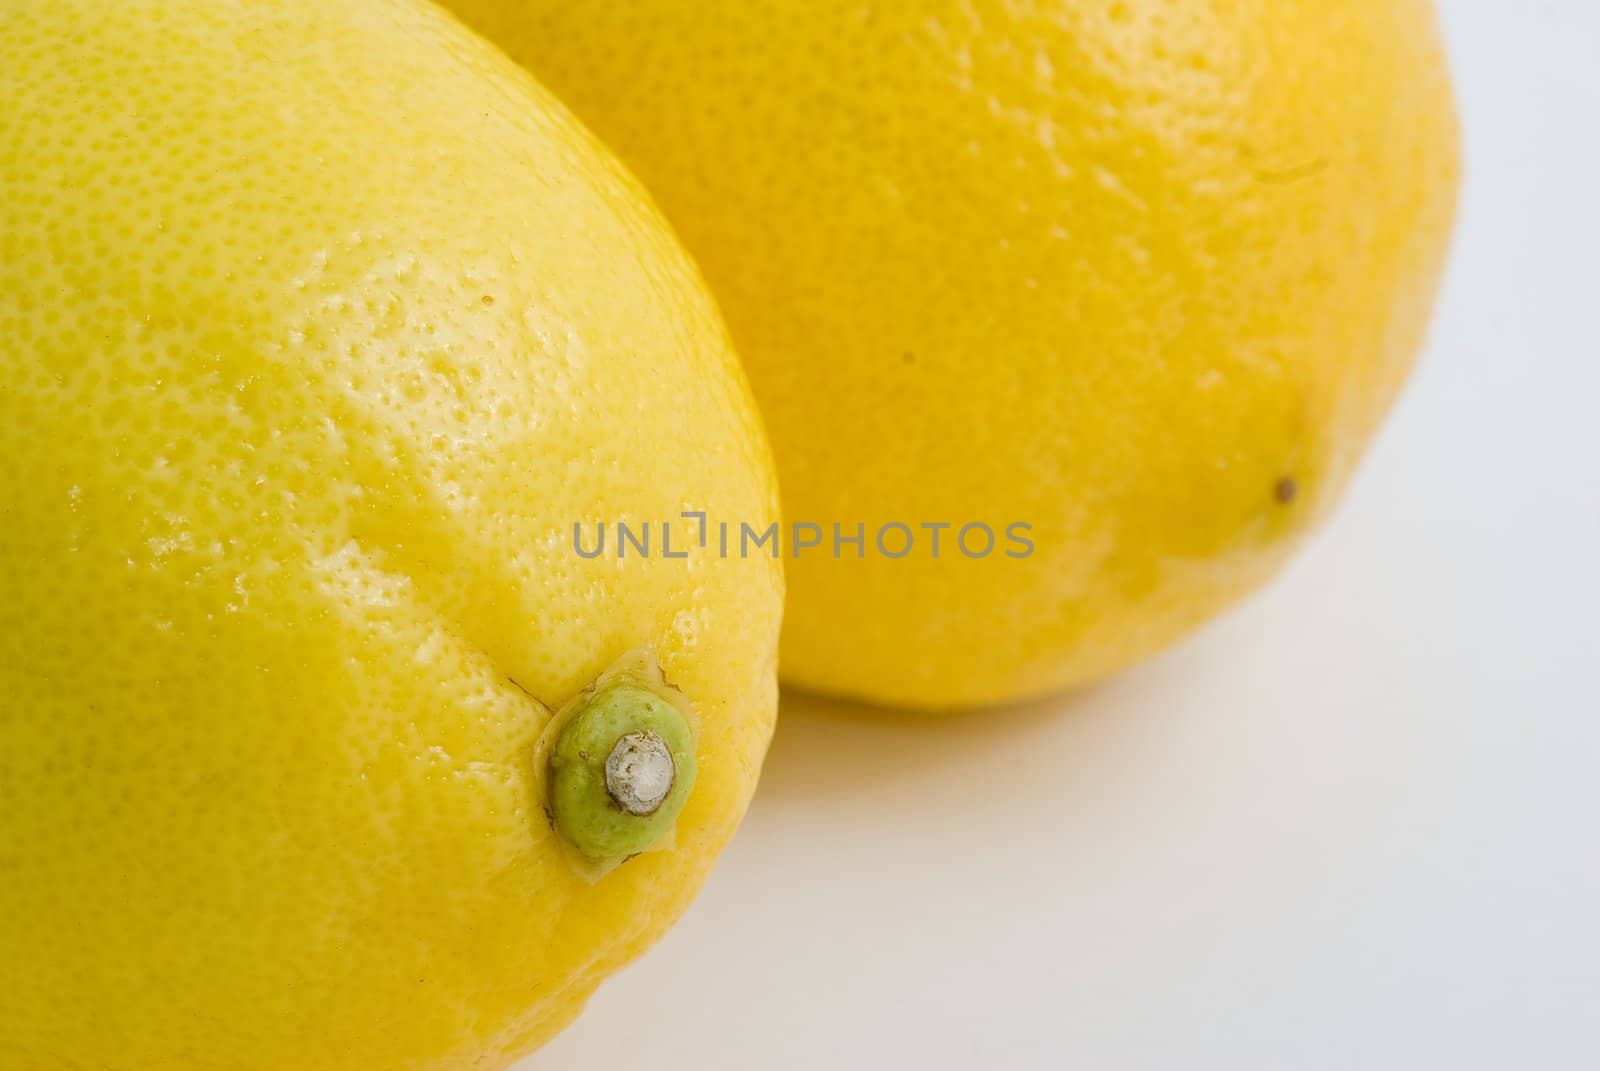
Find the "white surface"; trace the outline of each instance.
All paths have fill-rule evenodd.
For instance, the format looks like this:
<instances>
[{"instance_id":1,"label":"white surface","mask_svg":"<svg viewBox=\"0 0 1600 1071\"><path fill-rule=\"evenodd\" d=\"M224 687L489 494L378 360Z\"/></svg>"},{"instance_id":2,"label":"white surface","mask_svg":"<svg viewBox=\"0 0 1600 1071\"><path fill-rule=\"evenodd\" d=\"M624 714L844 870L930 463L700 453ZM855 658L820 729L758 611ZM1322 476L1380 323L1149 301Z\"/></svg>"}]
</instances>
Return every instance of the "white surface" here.
<instances>
[{"instance_id":1,"label":"white surface","mask_svg":"<svg viewBox=\"0 0 1600 1071\"><path fill-rule=\"evenodd\" d=\"M1590 1071L1600 1067L1600 361L1594 314L1600 301L1600 8L1590 0L1444 0L1467 132L1468 180L1454 264L1427 359L1336 522L1271 590L1179 649L1088 695L1009 715L906 725L788 698L764 783L747 822L691 913L653 953L606 985L574 1028L525 1065L525 1071L791 1071L1055 1069Z\"/></svg>"}]
</instances>

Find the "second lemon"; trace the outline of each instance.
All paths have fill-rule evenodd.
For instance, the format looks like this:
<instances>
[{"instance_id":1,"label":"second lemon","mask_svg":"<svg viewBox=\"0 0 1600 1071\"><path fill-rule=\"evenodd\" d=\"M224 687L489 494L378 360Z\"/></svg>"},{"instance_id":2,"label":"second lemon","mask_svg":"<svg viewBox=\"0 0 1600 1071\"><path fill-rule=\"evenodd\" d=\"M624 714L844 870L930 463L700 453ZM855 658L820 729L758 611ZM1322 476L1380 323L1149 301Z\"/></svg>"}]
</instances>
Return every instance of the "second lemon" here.
<instances>
[{"instance_id":1,"label":"second lemon","mask_svg":"<svg viewBox=\"0 0 1600 1071\"><path fill-rule=\"evenodd\" d=\"M1233 5L1137 0L915 0L895 4L837 0L647 0L625 5L542 0L451 0L451 6L549 84L644 180L703 267L724 310L773 436L788 523L783 533L791 587L781 666L791 683L905 706L949 707L1035 695L1103 675L1157 649L1265 580L1333 503L1406 375L1422 338L1453 215L1457 154L1454 104L1428 0L1360 0Z\"/></svg>"}]
</instances>

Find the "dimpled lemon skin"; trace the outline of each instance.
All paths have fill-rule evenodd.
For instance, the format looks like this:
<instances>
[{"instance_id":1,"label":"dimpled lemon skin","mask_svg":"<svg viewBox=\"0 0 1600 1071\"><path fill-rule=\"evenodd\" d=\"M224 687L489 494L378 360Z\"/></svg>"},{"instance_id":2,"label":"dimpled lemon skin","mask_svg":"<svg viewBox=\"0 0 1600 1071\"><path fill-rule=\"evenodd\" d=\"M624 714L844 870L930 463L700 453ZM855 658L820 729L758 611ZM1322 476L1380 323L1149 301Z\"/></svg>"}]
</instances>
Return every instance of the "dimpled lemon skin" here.
<instances>
[{"instance_id":1,"label":"dimpled lemon skin","mask_svg":"<svg viewBox=\"0 0 1600 1071\"><path fill-rule=\"evenodd\" d=\"M782 576L771 559L577 557L572 524L660 521L687 509L775 516L776 499L764 436L717 314L692 265L630 177L524 72L436 8L403 0L219 3L190 0L0 0L0 710L0 1069L7 1071L443 1071L502 1067L570 1021L599 980L652 942L686 906L747 805L772 727ZM552 712L633 649L651 649L695 711L699 775L669 844L590 879L552 829L536 789L535 746Z\"/></svg>"},{"instance_id":2,"label":"dimpled lemon skin","mask_svg":"<svg viewBox=\"0 0 1600 1071\"><path fill-rule=\"evenodd\" d=\"M613 147L653 194L712 283L769 425L788 520L821 524L824 545L791 561L781 672L797 685L914 707L942 707L1031 696L1101 676L1159 648L1268 578L1334 502L1407 372L1421 341L1453 214L1457 164L1455 113L1433 14L1426 0L1284 0L1225 4L1184 0L698 0L574 3L569 0L448 0L449 5L529 67ZM953 541L965 523L988 523L997 539L988 557L966 558ZM913 553L890 559L874 545L879 526L896 521L914 530ZM1005 525L1029 523L1033 554L1009 559ZM833 522L847 538L865 523L867 553L833 541ZM926 524L948 523L936 561Z\"/></svg>"}]
</instances>

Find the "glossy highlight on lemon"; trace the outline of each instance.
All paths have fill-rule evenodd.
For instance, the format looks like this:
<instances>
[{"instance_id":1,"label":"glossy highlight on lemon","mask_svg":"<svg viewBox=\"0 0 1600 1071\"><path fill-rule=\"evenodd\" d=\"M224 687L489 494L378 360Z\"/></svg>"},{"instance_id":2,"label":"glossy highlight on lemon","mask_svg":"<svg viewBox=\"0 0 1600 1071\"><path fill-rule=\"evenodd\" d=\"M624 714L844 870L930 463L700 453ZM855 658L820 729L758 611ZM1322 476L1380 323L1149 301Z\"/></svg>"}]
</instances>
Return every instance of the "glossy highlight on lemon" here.
<instances>
[{"instance_id":1,"label":"glossy highlight on lemon","mask_svg":"<svg viewBox=\"0 0 1600 1071\"><path fill-rule=\"evenodd\" d=\"M1268 579L1333 506L1418 353L1451 228L1457 179L1457 132L1450 85L1429 0L1299 0L1238 4L1132 0L770 0L641 0L624 4L537 0L447 0L447 5L527 65L639 174L705 272L726 315L773 439L786 517L852 532L905 524L920 536L918 550L900 559L847 547L791 558L781 669L796 685L904 706L942 708L1030 697L1100 677L1157 650ZM934 553L920 525L1027 524L1036 551L1022 560Z\"/></svg>"},{"instance_id":2,"label":"glossy highlight on lemon","mask_svg":"<svg viewBox=\"0 0 1600 1071\"><path fill-rule=\"evenodd\" d=\"M158 0L0 0L0 783L0 1070L460 1071L503 1067L568 1023L600 980L652 943L686 907L747 806L772 728L782 575L772 559L584 559L570 551L571 526L704 510L771 521L777 501L765 439L724 329L695 269L633 179L527 74L433 6L408 0L291 0L269 4ZM671 815L641 855L586 868L547 813L545 732L554 714L620 662L665 672L695 718Z\"/></svg>"}]
</instances>

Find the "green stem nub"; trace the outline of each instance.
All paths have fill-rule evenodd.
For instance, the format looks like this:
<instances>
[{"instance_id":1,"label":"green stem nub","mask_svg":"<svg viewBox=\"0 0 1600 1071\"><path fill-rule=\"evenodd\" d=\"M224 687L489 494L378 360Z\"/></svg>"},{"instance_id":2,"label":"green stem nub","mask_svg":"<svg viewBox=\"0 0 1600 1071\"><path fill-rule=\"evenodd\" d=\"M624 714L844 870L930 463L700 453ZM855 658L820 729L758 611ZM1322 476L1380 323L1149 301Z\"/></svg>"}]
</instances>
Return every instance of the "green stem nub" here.
<instances>
[{"instance_id":1,"label":"green stem nub","mask_svg":"<svg viewBox=\"0 0 1600 1071\"><path fill-rule=\"evenodd\" d=\"M549 759L549 802L556 829L586 857L598 861L620 859L648 849L670 832L692 788L696 771L692 732L683 714L668 700L645 686L623 679L605 685L584 700L562 727Z\"/></svg>"}]
</instances>

